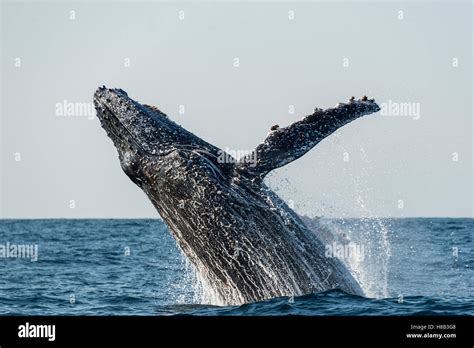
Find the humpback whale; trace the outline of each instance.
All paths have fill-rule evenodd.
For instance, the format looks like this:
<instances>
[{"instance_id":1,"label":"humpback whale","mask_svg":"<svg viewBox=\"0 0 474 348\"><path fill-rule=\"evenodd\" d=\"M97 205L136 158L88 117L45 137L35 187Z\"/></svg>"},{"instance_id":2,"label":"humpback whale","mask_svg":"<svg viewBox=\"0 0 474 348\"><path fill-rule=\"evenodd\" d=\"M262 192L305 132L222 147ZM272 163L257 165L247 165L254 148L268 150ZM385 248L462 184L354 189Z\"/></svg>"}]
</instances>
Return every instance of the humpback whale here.
<instances>
[{"instance_id":1,"label":"humpback whale","mask_svg":"<svg viewBox=\"0 0 474 348\"><path fill-rule=\"evenodd\" d=\"M264 183L265 176L271 171L299 158L336 130L359 117L380 111L373 99L352 97L349 101L325 110L316 108L313 113L286 127L273 126L266 138L246 157L232 161L221 161L222 150L188 131L173 121L157 107L141 104L131 98L121 89L114 89L98 87L94 95L94 104L101 124L117 149L121 166L126 175L145 193L160 215L182 251L196 269L201 280L212 292L216 303L226 305L253 302L280 296L296 296L332 289L339 289L350 294L363 296L363 290L339 258L325 256L325 244L316 232L310 230L300 217Z\"/></svg>"}]
</instances>

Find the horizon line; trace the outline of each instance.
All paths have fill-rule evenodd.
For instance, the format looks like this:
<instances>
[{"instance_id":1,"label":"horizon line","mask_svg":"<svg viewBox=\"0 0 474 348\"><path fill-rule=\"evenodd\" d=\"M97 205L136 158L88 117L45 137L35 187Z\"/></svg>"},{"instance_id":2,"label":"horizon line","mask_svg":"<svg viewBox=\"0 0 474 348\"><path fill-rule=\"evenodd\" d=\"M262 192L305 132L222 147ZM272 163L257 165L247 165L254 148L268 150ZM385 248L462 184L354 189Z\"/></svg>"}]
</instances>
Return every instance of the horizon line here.
<instances>
[{"instance_id":1,"label":"horizon line","mask_svg":"<svg viewBox=\"0 0 474 348\"><path fill-rule=\"evenodd\" d=\"M0 217L0 221L3 220L157 220L164 221L160 216L156 217L23 217L19 218L11 217ZM407 216L403 217L399 216L375 216L371 217L363 216L349 216L345 217L327 216L317 216L309 217L311 216L301 215L309 218L336 219L474 219L474 216Z\"/></svg>"}]
</instances>

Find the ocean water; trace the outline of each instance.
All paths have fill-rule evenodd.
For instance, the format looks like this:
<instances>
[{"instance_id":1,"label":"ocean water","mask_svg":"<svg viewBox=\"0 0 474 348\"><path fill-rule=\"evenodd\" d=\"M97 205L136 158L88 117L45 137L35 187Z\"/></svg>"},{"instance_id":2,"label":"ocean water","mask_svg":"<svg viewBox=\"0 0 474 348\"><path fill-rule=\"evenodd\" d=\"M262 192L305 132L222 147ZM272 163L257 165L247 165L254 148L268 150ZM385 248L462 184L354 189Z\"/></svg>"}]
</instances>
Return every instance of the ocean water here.
<instances>
[{"instance_id":1,"label":"ocean water","mask_svg":"<svg viewBox=\"0 0 474 348\"><path fill-rule=\"evenodd\" d=\"M296 297L284 297L238 306L217 306L204 302L203 290L197 282L192 269L181 254L163 222L159 220L0 220L0 245L37 245L37 257L0 257L0 315L288 315L292 314L313 315L474 315L474 219L423 219L320 220L326 227L348 238L353 245L363 246L363 253L339 255L358 279L368 297L351 296L339 291L333 291Z\"/></svg>"}]
</instances>

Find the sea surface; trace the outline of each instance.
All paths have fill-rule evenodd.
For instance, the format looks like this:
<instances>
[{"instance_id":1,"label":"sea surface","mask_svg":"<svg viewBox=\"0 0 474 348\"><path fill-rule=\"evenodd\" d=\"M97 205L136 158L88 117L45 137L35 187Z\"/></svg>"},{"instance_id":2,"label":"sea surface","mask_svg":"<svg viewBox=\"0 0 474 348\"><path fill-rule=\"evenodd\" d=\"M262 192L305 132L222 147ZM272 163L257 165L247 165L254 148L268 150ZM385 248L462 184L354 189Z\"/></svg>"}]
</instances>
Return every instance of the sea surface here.
<instances>
[{"instance_id":1,"label":"sea surface","mask_svg":"<svg viewBox=\"0 0 474 348\"><path fill-rule=\"evenodd\" d=\"M474 219L415 218L411 219L320 220L325 226L348 238L355 245L363 246L363 253L339 255L359 281L368 297L359 297L332 290L327 292L296 297L284 297L238 306L218 306L205 302L203 294L191 267L184 258L161 220L0 220L0 315L474 315ZM5 248L14 245L37 245L37 257L20 257L6 254Z\"/></svg>"}]
</instances>

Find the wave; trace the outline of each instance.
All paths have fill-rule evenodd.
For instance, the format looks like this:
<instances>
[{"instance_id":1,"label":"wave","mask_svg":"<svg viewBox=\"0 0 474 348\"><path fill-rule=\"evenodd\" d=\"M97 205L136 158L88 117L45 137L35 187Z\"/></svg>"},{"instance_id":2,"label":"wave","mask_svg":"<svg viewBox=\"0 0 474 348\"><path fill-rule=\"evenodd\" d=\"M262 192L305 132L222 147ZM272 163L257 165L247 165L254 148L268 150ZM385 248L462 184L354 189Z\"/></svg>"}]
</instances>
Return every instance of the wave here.
<instances>
[{"instance_id":1,"label":"wave","mask_svg":"<svg viewBox=\"0 0 474 348\"><path fill-rule=\"evenodd\" d=\"M320 315L333 316L374 315L405 315L409 316L426 315L474 315L474 304L470 301L455 296L442 298L423 296L409 296L402 298L393 298L373 299L351 295L338 290L330 290L325 292L310 294L298 297L280 297L265 301L245 304L238 306L218 306L193 304L167 306L156 308L156 314L181 315L231 315L254 316L279 316L291 315L316 316Z\"/></svg>"}]
</instances>

